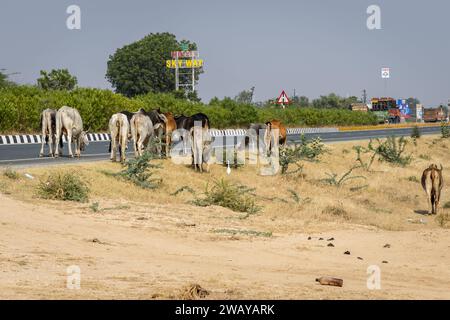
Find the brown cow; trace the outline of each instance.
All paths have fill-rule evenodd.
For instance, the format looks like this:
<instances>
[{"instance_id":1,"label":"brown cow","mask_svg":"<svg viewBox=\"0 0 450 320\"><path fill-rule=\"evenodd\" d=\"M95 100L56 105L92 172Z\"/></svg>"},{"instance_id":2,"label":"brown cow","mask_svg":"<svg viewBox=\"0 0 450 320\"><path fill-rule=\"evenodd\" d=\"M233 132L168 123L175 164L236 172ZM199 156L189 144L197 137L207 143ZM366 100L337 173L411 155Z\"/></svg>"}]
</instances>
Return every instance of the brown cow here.
<instances>
[{"instance_id":1,"label":"brown cow","mask_svg":"<svg viewBox=\"0 0 450 320\"><path fill-rule=\"evenodd\" d=\"M164 113L164 117L165 115L164 123L165 141L165 145L166 157L169 158L170 154L170 146L172 141L172 137L173 131L174 133L177 128L177 124L174 117L172 112L168 112Z\"/></svg>"},{"instance_id":2,"label":"brown cow","mask_svg":"<svg viewBox=\"0 0 450 320\"><path fill-rule=\"evenodd\" d=\"M429 210L430 214L437 214L440 199L441 191L443 187L443 181L442 172L443 168L441 164L439 170L436 164L432 164L426 169L425 169L422 175L421 182L423 189L426 191Z\"/></svg>"},{"instance_id":3,"label":"brown cow","mask_svg":"<svg viewBox=\"0 0 450 320\"><path fill-rule=\"evenodd\" d=\"M278 144L285 145L287 141L286 136L286 129L282 123L278 120L272 120L267 122L266 123L266 131L264 136L264 140L268 156L270 156L272 152L272 148L278 148ZM277 137L274 136L277 135Z\"/></svg>"}]
</instances>

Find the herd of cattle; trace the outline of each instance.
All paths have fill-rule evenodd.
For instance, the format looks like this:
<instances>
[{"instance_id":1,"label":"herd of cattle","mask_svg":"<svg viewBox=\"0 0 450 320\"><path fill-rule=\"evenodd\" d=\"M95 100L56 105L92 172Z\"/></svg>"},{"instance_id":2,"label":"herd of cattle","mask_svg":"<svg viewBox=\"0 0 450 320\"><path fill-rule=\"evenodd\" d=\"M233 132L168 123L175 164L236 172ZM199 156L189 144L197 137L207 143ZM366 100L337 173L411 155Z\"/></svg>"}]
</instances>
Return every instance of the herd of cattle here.
<instances>
[{"instance_id":1,"label":"herd of cattle","mask_svg":"<svg viewBox=\"0 0 450 320\"><path fill-rule=\"evenodd\" d=\"M170 112L162 113L159 109L146 112L143 108L133 113L124 110L111 116L109 123L109 129L111 136L110 150L112 161L116 161L116 154L119 150L121 162L125 161L126 148L129 140L132 140L135 156L141 156L151 140L157 136L165 135L165 153L169 158L172 139L177 136L183 141L183 152L187 155L187 143L191 144L192 164L196 170L203 171L203 164L208 165L211 151L210 121L204 113L198 113L191 116L175 116ZM78 110L63 105L59 110L47 109L41 113L42 142L40 156L44 156L44 144L49 144L49 155L58 157L63 146L62 141L62 135L66 136L68 146L69 156L73 157L71 143L75 143L75 154L78 158L85 147L89 143L87 132L83 130L83 122ZM251 141L258 141L259 134L263 131L263 147L268 155L281 144L286 145L286 129L279 120L274 120L261 124L251 124L244 140L244 146ZM428 203L431 214L436 214L439 205L441 192L443 186L442 169L433 164L423 171L421 182L423 188L427 194ZM157 150L160 154L163 150Z\"/></svg>"},{"instance_id":2,"label":"herd of cattle","mask_svg":"<svg viewBox=\"0 0 450 320\"><path fill-rule=\"evenodd\" d=\"M111 116L109 123L109 131L111 136L110 151L112 161L116 161L116 155L119 151L121 163L126 160L126 150L129 140L132 141L135 157L141 156L154 138L165 136L165 154L169 158L172 141L175 137L183 141L183 153L187 155L188 143L191 147L192 163L196 169L203 172L203 164L208 164L211 150L210 122L208 116L202 113L198 113L191 116L180 115L175 117L171 112L162 113L159 108L148 112L141 108L136 112L122 111ZM82 118L77 110L63 105L59 110L47 109L42 112L41 117L42 141L40 156L44 156L44 145L48 143L50 156L59 157L63 143L62 136L66 136L68 146L69 156L73 158L72 147L72 141L75 145L75 156L80 157L81 152L89 143L87 134L88 130L84 131ZM265 148L269 153L280 144L286 144L286 129L279 120L274 120L261 124L251 124L249 130L255 136L264 129L264 142ZM160 147L156 152L161 153Z\"/></svg>"}]
</instances>

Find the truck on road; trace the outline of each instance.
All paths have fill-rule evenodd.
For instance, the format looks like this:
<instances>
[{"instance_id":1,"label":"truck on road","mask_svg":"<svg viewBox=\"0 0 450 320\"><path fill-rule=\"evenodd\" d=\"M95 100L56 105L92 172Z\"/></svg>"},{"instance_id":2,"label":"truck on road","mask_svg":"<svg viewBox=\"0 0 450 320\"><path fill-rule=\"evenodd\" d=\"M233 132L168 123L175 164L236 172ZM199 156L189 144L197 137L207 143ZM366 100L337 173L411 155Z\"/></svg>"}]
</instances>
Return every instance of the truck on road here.
<instances>
[{"instance_id":1,"label":"truck on road","mask_svg":"<svg viewBox=\"0 0 450 320\"><path fill-rule=\"evenodd\" d=\"M424 108L423 111L423 118L424 122L435 122L446 121L447 115L445 109L441 106L442 107L434 108Z\"/></svg>"},{"instance_id":2,"label":"truck on road","mask_svg":"<svg viewBox=\"0 0 450 320\"><path fill-rule=\"evenodd\" d=\"M379 123L400 123L401 116L401 112L397 106L397 102L396 99L383 97L384 98L372 98L371 103L372 107L371 110L377 117Z\"/></svg>"}]
</instances>

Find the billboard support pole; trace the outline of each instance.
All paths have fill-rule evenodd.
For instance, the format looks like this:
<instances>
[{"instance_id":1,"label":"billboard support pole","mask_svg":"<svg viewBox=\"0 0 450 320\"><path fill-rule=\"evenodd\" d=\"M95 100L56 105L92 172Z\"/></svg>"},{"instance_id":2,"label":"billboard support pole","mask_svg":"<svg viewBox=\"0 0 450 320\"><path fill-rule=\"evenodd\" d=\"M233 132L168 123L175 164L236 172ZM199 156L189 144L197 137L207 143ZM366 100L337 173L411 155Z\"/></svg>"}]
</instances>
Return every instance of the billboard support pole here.
<instances>
[{"instance_id":1,"label":"billboard support pole","mask_svg":"<svg viewBox=\"0 0 450 320\"><path fill-rule=\"evenodd\" d=\"M178 56L176 56L175 61L176 59L175 75L175 88L177 92L179 89L179 77L178 60Z\"/></svg>"},{"instance_id":2,"label":"billboard support pole","mask_svg":"<svg viewBox=\"0 0 450 320\"><path fill-rule=\"evenodd\" d=\"M191 61L192 59L192 92L196 91L195 90L195 73L194 62L194 58L192 57Z\"/></svg>"}]
</instances>

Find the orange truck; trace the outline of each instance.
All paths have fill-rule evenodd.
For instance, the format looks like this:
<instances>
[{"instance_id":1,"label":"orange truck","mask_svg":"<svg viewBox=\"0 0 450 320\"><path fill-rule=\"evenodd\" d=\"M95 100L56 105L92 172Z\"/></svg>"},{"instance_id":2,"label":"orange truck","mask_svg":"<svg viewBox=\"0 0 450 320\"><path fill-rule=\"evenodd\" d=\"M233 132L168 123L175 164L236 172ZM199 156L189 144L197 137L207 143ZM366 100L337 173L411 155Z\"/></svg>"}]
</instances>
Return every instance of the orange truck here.
<instances>
[{"instance_id":1,"label":"orange truck","mask_svg":"<svg viewBox=\"0 0 450 320\"><path fill-rule=\"evenodd\" d=\"M423 111L423 118L424 122L434 122L445 121L447 117L445 110L441 107L437 107L439 108L424 108Z\"/></svg>"}]
</instances>

